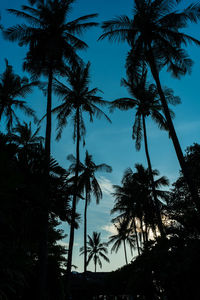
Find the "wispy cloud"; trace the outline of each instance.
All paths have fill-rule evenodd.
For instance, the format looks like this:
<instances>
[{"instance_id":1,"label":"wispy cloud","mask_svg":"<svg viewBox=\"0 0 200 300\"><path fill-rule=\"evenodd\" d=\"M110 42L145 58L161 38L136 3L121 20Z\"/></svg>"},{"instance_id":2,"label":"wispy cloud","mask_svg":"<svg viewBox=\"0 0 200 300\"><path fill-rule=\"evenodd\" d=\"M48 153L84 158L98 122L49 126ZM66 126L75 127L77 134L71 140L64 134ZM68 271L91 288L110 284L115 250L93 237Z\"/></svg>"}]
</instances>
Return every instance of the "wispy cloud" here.
<instances>
[{"instance_id":1,"label":"wispy cloud","mask_svg":"<svg viewBox=\"0 0 200 300\"><path fill-rule=\"evenodd\" d=\"M117 232L115 225L114 227L114 224L108 224L110 225L105 225L101 227L101 229L109 233L110 234L114 235L118 233Z\"/></svg>"},{"instance_id":2,"label":"wispy cloud","mask_svg":"<svg viewBox=\"0 0 200 300\"><path fill-rule=\"evenodd\" d=\"M113 185L111 181L103 176L100 176L98 180L103 193L107 194L108 195L109 195L114 192L113 187Z\"/></svg>"}]
</instances>

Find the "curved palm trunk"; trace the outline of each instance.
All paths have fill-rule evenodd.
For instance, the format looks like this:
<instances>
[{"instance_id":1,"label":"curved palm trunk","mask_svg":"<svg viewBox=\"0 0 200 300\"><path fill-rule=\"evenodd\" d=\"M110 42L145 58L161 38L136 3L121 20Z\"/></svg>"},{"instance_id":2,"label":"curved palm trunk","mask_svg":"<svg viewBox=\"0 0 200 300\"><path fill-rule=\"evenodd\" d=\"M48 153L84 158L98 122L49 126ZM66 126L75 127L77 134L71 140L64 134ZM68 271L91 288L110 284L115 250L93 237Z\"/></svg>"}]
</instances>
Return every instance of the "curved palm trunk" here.
<instances>
[{"instance_id":1,"label":"curved palm trunk","mask_svg":"<svg viewBox=\"0 0 200 300\"><path fill-rule=\"evenodd\" d=\"M87 212L88 202L88 198L87 187L86 190L86 196L85 203L84 218L84 273L86 273L87 269Z\"/></svg>"},{"instance_id":2,"label":"curved palm trunk","mask_svg":"<svg viewBox=\"0 0 200 300\"><path fill-rule=\"evenodd\" d=\"M153 76L157 86L158 91L163 108L169 131L176 153L182 172L187 183L192 197L192 199L195 204L197 208L199 213L200 213L200 206L199 199L196 187L195 186L190 178L185 162L185 161L181 147L177 136L174 127L170 114L166 99L162 89L159 77L159 74L155 63L154 58L151 47L150 46L150 51L149 49L150 55L149 63L151 70L151 72Z\"/></svg>"},{"instance_id":3,"label":"curved palm trunk","mask_svg":"<svg viewBox=\"0 0 200 300\"><path fill-rule=\"evenodd\" d=\"M78 177L79 171L80 149L80 113L79 108L78 106L76 114L77 122L77 128L76 136L77 140L76 147L76 168L75 175L74 190L74 194L72 204L71 222L70 231L70 236L68 253L67 268L67 276L68 278L71 272L72 261L72 257L74 241L75 220L76 212L77 192Z\"/></svg>"},{"instance_id":4,"label":"curved palm trunk","mask_svg":"<svg viewBox=\"0 0 200 300\"><path fill-rule=\"evenodd\" d=\"M140 256L140 252L139 241L137 231L136 222L135 224L135 220L133 217L133 223L134 229L136 236L136 241L138 253L139 257Z\"/></svg>"},{"instance_id":5,"label":"curved palm trunk","mask_svg":"<svg viewBox=\"0 0 200 300\"><path fill-rule=\"evenodd\" d=\"M47 105L47 114L46 112L47 118L46 124L45 147L45 186L42 211L43 216L42 217L41 236L39 254L39 285L40 299L43 300L48 299L46 294L47 290L47 273L48 251L48 232L49 210L49 170L50 166L51 144L51 121L52 99L52 89L53 73L52 68L50 68L48 78L48 82Z\"/></svg>"},{"instance_id":6,"label":"curved palm trunk","mask_svg":"<svg viewBox=\"0 0 200 300\"><path fill-rule=\"evenodd\" d=\"M126 265L128 264L127 255L126 247L125 242L125 240L123 240L124 251L125 255L125 259Z\"/></svg>"},{"instance_id":7,"label":"curved palm trunk","mask_svg":"<svg viewBox=\"0 0 200 300\"><path fill-rule=\"evenodd\" d=\"M146 116L142 115L143 126L144 138L145 150L148 166L150 174L151 180L152 191L155 205L156 210L156 214L158 223L158 227L160 231L162 237L165 236L162 221L160 211L159 204L156 193L155 184L153 176L152 167L149 154L148 147L147 137L146 128L145 117Z\"/></svg>"}]
</instances>

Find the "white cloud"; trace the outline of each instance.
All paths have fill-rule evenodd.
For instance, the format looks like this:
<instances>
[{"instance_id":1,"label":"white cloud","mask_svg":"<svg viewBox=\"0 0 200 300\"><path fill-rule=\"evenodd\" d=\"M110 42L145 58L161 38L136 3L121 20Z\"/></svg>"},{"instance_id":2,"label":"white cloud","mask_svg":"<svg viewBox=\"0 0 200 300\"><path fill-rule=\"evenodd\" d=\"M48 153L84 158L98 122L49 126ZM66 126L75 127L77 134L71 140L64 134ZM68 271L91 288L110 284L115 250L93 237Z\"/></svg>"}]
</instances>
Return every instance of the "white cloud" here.
<instances>
[{"instance_id":1,"label":"white cloud","mask_svg":"<svg viewBox=\"0 0 200 300\"><path fill-rule=\"evenodd\" d=\"M108 195L109 195L114 192L112 182L108 179L103 176L100 176L98 180L103 193L107 194Z\"/></svg>"},{"instance_id":2,"label":"white cloud","mask_svg":"<svg viewBox=\"0 0 200 300\"><path fill-rule=\"evenodd\" d=\"M114 224L108 224L110 225L105 225L101 227L101 229L109 233L110 234L114 235L118 233L117 232L115 225L114 227Z\"/></svg>"}]
</instances>

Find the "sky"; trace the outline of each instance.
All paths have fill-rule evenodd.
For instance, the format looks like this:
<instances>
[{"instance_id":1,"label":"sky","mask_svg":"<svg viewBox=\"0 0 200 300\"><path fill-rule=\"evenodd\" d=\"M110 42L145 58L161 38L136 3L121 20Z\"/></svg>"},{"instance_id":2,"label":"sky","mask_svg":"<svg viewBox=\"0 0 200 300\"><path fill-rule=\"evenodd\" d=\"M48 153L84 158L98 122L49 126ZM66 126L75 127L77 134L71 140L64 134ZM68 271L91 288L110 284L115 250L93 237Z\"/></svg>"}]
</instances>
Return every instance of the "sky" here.
<instances>
[{"instance_id":1,"label":"sky","mask_svg":"<svg viewBox=\"0 0 200 300\"><path fill-rule=\"evenodd\" d=\"M134 168L135 163L141 163L147 167L143 144L140 152L136 152L134 142L131 138L131 131L134 120L135 111L124 112L116 111L109 115L113 123L110 124L104 120L96 120L91 124L85 114L85 119L87 132L86 137L86 146L81 148L81 160L84 160L86 148L92 156L96 164L105 163L112 166L113 170L111 174L100 172L97 176L103 191L103 198L98 206L93 199L88 211L88 234L92 235L93 231L101 232L102 241L108 241L108 237L115 232L111 220L110 211L114 203L114 199L111 194L113 190L112 184L119 185L124 171L127 167ZM88 50L80 53L85 62L91 61L91 88L97 87L103 91L102 97L106 100L112 101L118 98L128 96L126 89L120 86L121 78L125 77L125 70L124 66L128 47L125 43L117 44L108 42L107 40L97 41L102 32L100 26L91 29L81 37L89 46ZM188 52L194 63L192 74L184 77L179 80L173 78L164 71L160 74L162 85L173 89L175 95L180 96L182 104L173 108L176 115L174 123L181 146L183 150L195 142L200 143L200 120L199 116L200 106L199 80L200 76L200 48L189 44ZM159 169L161 175L167 176L172 184L176 180L179 174L179 165L170 139L167 133L159 130L151 121L147 119L147 129L149 148L153 168ZM77 0L73 5L69 20L88 14L95 13L100 14L96 20L100 23L120 15L131 15L133 4L133 0ZM30 76L22 71L22 65L26 52L26 48L20 48L17 44L6 41L0 35L0 74L5 70L5 57L13 67L15 72L22 76ZM63 132L60 142L55 142L56 132L56 121L53 117L52 142L52 154L63 167L67 168L69 164L66 158L68 154L75 153L75 145L72 140L72 127L70 123ZM21 5L26 4L26 0L0 1L0 11L4 28L21 23L21 20L14 17L6 12L7 7L19 9ZM83 244L83 217L79 229L75 233L75 242L73 258L73 264L78 267L77 271L83 272L83 257L79 255L79 249ZM27 101L36 112L40 119L45 113L46 101L41 91L35 89L32 95L28 96ZM118 253L109 254L110 264L103 262L103 271L109 271L117 269L125 264L124 251L120 249ZM184 31L200 40L200 24L192 24ZM80 200L78 206L78 212L82 214L84 201ZM62 224L61 227L67 235L70 227L66 224ZM39 133L44 136L45 120ZM68 236L62 242L66 248L68 244ZM53 100L53 107L59 102L54 95ZM192 2L183 0L184 5L188 5ZM92 262L87 269L94 270ZM4 130L4 125L1 121L0 130ZM25 117L19 114L22 121ZM132 257L129 251L129 262Z\"/></svg>"}]
</instances>

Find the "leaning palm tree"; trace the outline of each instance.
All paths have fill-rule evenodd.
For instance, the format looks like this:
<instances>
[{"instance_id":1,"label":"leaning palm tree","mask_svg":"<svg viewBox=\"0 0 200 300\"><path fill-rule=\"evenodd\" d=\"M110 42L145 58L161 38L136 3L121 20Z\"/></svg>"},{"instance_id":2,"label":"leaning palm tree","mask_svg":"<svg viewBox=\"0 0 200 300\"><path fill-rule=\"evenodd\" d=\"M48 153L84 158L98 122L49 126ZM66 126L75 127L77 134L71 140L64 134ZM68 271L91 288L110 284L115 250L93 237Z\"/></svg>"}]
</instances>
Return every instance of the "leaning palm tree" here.
<instances>
[{"instance_id":1,"label":"leaning palm tree","mask_svg":"<svg viewBox=\"0 0 200 300\"><path fill-rule=\"evenodd\" d=\"M187 26L189 22L197 23L200 18L200 2L191 4L182 11L177 11L177 4L182 0L134 0L133 19L126 16L121 16L109 21L103 23L104 34L99 39L107 38L113 41L127 41L131 49L127 58L127 67L129 71L137 72L143 63L146 63L150 68L159 93L170 134L183 174L188 185L194 202L200 212L200 206L196 189L190 179L181 148L173 124L165 96L160 82L159 73L161 69L165 66L175 77L179 77L185 74L191 70L192 61L189 59L185 49L181 48L191 42L200 45L200 41L181 31Z\"/></svg>"},{"instance_id":2,"label":"leaning palm tree","mask_svg":"<svg viewBox=\"0 0 200 300\"><path fill-rule=\"evenodd\" d=\"M87 249L88 255L87 266L93 258L94 262L95 270L96 273L97 267L97 263L102 269L102 264L101 259L103 258L106 262L110 262L110 261L106 255L107 253L108 255L107 245L108 247L107 243L103 242L101 242L101 233L95 232L93 232L93 236L92 237L88 235ZM84 254L84 247L81 247L80 250L80 255Z\"/></svg>"},{"instance_id":3,"label":"leaning palm tree","mask_svg":"<svg viewBox=\"0 0 200 300\"><path fill-rule=\"evenodd\" d=\"M111 254L113 251L117 252L123 243L125 258L126 265L127 264L128 264L127 254L126 243L128 243L130 247L131 253L132 255L132 250L135 249L136 245L136 236L133 231L126 219L122 219L124 220L120 220L117 224L114 224L114 226L116 230L116 234L113 235L109 237L109 244L112 243L113 243L113 245L111 249Z\"/></svg>"},{"instance_id":4,"label":"leaning palm tree","mask_svg":"<svg viewBox=\"0 0 200 300\"><path fill-rule=\"evenodd\" d=\"M72 64L71 68L66 67L66 71L65 72L68 85L63 84L57 80L54 81L54 90L57 95L61 98L62 102L60 105L53 110L57 114L58 124L58 133L57 138L60 139L63 129L67 124L70 118L73 122L74 126L74 130L73 137L75 142L76 139L76 157L75 178L74 182L75 190L72 206L72 220L70 232L70 237L67 266L68 274L71 272L72 255L74 239L74 223L76 211L76 207L77 189L79 170L80 162L80 143L81 139L85 136L86 130L83 117L83 113L85 112L89 114L90 120L92 122L95 115L98 119L103 116L110 122L111 122L107 115L100 109L97 105L103 106L108 104L108 102L103 100L100 96L95 95L100 91L96 88L90 90L88 84L89 86L89 70L90 64L85 65L83 62L79 61Z\"/></svg>"},{"instance_id":5,"label":"leaning palm tree","mask_svg":"<svg viewBox=\"0 0 200 300\"><path fill-rule=\"evenodd\" d=\"M80 163L80 171L82 172L80 176L79 177L78 190L83 193L84 191L85 197L84 219L84 272L88 271L87 270L87 213L88 205L90 204L91 200L91 196L93 195L96 200L96 203L99 204L99 202L102 198L103 196L101 188L97 179L95 176L96 173L100 171L108 172L112 172L112 168L108 165L104 163L102 164L96 165L93 160L91 154L90 156L87 150L86 152L85 161L84 165Z\"/></svg>"},{"instance_id":6,"label":"leaning palm tree","mask_svg":"<svg viewBox=\"0 0 200 300\"><path fill-rule=\"evenodd\" d=\"M36 118L34 112L26 103L25 99L32 91L33 87L37 85L37 81L29 82L28 78L24 77L22 78L14 73L11 65L5 59L6 64L6 68L4 72L0 75L0 121L2 121L2 118L5 117L5 121L6 127L8 132L11 132L14 124L19 123L19 118L18 118L16 110L19 109L29 116L33 116L36 121Z\"/></svg>"},{"instance_id":7,"label":"leaning palm tree","mask_svg":"<svg viewBox=\"0 0 200 300\"><path fill-rule=\"evenodd\" d=\"M128 73L128 79L122 79L122 85L126 87L132 98L120 98L112 102L111 106L111 110L117 108L121 110L136 109L134 125L133 124L132 138L135 140L136 150L140 151L141 146L141 142L144 135L144 140L145 150L148 166L150 173L152 185L153 196L156 207L159 229L162 235L164 235L162 223L159 210L159 204L156 196L154 180L152 170L152 166L149 153L148 146L146 124L146 118L150 116L160 129L168 130L167 124L164 116L162 106L160 102L160 98L156 86L153 84L147 84L147 70L143 69L141 74L134 77L132 73ZM168 103L175 104L180 103L180 98L173 95L173 91L171 89L165 88L164 93ZM171 117L174 113L170 110Z\"/></svg>"}]
</instances>

